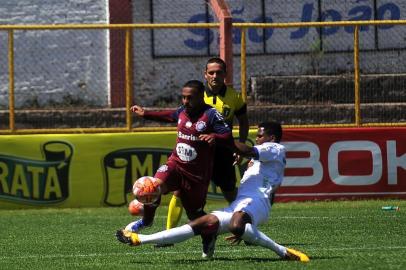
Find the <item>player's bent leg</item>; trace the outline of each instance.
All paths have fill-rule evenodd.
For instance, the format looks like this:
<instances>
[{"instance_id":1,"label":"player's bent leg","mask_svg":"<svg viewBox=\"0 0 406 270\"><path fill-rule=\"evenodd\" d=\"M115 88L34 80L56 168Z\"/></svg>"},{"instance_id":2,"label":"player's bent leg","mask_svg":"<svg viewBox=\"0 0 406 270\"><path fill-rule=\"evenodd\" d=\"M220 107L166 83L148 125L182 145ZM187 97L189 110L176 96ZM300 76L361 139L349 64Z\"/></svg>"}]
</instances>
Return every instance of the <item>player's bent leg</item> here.
<instances>
[{"instance_id":1,"label":"player's bent leg","mask_svg":"<svg viewBox=\"0 0 406 270\"><path fill-rule=\"evenodd\" d=\"M245 230L245 227L247 223L252 223L251 217L246 213L242 211L236 211L238 212L234 212L230 221L230 223L228 226L229 231L233 234L238 237L240 237L244 234Z\"/></svg>"},{"instance_id":2,"label":"player's bent leg","mask_svg":"<svg viewBox=\"0 0 406 270\"><path fill-rule=\"evenodd\" d=\"M211 214L207 214L205 215L190 221L188 224L192 227L193 230L196 235L209 234L216 234L219 226L219 221L217 217L215 215Z\"/></svg>"},{"instance_id":3,"label":"player's bent leg","mask_svg":"<svg viewBox=\"0 0 406 270\"><path fill-rule=\"evenodd\" d=\"M178 224L182 215L183 209L182 203L180 198L179 197L175 192L172 197L168 207L168 211L166 229L170 229L176 227Z\"/></svg>"},{"instance_id":4,"label":"player's bent leg","mask_svg":"<svg viewBox=\"0 0 406 270\"><path fill-rule=\"evenodd\" d=\"M286 248L283 246L278 244L257 229L256 227L249 223L248 222L245 226L245 230L241 238L246 241L255 245L261 246L272 250L280 256L280 257L285 258L286 254Z\"/></svg>"},{"instance_id":5,"label":"player's bent leg","mask_svg":"<svg viewBox=\"0 0 406 270\"><path fill-rule=\"evenodd\" d=\"M166 228L168 230L177 227L178 224L181 218L183 210L183 208L181 200L179 196L179 192L175 191L172 197L168 206L168 210ZM173 246L173 244L157 244L153 246L156 248L162 248L169 247Z\"/></svg>"},{"instance_id":6,"label":"player's bent leg","mask_svg":"<svg viewBox=\"0 0 406 270\"><path fill-rule=\"evenodd\" d=\"M202 254L202 258L208 259L212 259L214 254L215 247L215 243L217 238L217 233L219 226L219 220L215 215L209 214L196 219L191 221L189 224L192 227L195 234L200 234L202 238L202 243L203 247Z\"/></svg>"},{"instance_id":7,"label":"player's bent leg","mask_svg":"<svg viewBox=\"0 0 406 270\"><path fill-rule=\"evenodd\" d=\"M138 232L147 227L151 227L153 223L156 210L160 203L161 199L160 197L154 204L144 205L144 213L143 218L130 223L126 226L124 230L126 231L133 232Z\"/></svg>"},{"instance_id":8,"label":"player's bent leg","mask_svg":"<svg viewBox=\"0 0 406 270\"><path fill-rule=\"evenodd\" d=\"M206 184L190 182L191 187L190 192L182 192L181 195L182 203L189 219L189 220L194 221L194 220L203 216L206 214L203 210L206 202L206 197L208 188ZM211 257L214 251L214 245L215 239L212 238L216 235L207 235L199 231L201 235L203 246L203 257L207 258Z\"/></svg>"},{"instance_id":9,"label":"player's bent leg","mask_svg":"<svg viewBox=\"0 0 406 270\"><path fill-rule=\"evenodd\" d=\"M203 236L202 234L202 243L203 247L202 252L202 258L207 259L212 259L214 255L215 248L215 244L217 239L217 235L215 234L211 234L213 235L207 235Z\"/></svg>"},{"instance_id":10,"label":"player's bent leg","mask_svg":"<svg viewBox=\"0 0 406 270\"><path fill-rule=\"evenodd\" d=\"M245 226L245 231L241 238L247 241L256 245L264 247L272 250L279 255L282 259L297 260L303 262L309 262L309 257L305 254L299 251L293 249L287 248L283 246L278 244L261 232L254 226L249 223Z\"/></svg>"},{"instance_id":11,"label":"player's bent leg","mask_svg":"<svg viewBox=\"0 0 406 270\"><path fill-rule=\"evenodd\" d=\"M238 238L241 239L241 236L244 234L245 230L245 225L248 223L252 223L251 217L246 213L242 211L238 211L234 213L230 221L230 223L228 227L229 231L233 234ZM245 245L249 246L254 244L244 240Z\"/></svg>"}]
</instances>

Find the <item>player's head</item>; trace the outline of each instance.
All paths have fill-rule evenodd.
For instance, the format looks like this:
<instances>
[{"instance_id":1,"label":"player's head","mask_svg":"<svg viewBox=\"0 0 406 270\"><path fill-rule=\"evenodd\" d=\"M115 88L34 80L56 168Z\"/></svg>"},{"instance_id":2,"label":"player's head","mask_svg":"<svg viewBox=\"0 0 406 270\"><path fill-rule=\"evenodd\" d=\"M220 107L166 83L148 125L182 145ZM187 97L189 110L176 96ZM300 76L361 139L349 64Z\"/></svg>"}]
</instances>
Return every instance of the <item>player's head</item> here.
<instances>
[{"instance_id":1,"label":"player's head","mask_svg":"<svg viewBox=\"0 0 406 270\"><path fill-rule=\"evenodd\" d=\"M209 89L216 93L224 86L227 71L226 64L221 58L215 57L211 58L207 61L205 69L204 76L207 82Z\"/></svg>"},{"instance_id":2,"label":"player's head","mask_svg":"<svg viewBox=\"0 0 406 270\"><path fill-rule=\"evenodd\" d=\"M181 96L182 94L182 102L185 107L187 113L193 113L200 110L201 107L205 104L204 101L204 89L205 89L204 85L201 81L195 80L191 80L187 82L183 85Z\"/></svg>"},{"instance_id":3,"label":"player's head","mask_svg":"<svg viewBox=\"0 0 406 270\"><path fill-rule=\"evenodd\" d=\"M266 142L274 142L278 143L281 141L282 135L282 128L280 123L274 122L264 122L260 124L259 124L256 138L256 142L258 145L263 143Z\"/></svg>"}]
</instances>

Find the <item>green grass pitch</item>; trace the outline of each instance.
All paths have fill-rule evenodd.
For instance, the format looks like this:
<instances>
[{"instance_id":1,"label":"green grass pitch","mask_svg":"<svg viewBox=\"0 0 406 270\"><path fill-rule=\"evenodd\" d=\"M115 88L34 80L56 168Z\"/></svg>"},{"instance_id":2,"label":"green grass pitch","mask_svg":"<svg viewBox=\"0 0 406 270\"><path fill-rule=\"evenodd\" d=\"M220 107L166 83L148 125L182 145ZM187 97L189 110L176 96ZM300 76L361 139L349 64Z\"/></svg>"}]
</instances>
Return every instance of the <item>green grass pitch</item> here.
<instances>
[{"instance_id":1,"label":"green grass pitch","mask_svg":"<svg viewBox=\"0 0 406 270\"><path fill-rule=\"evenodd\" d=\"M299 203L276 203L272 211L270 222L266 225L262 225L260 229L276 241L287 246L303 251L310 256L311 260L307 265L299 262L281 260L272 251L256 246L230 246L224 239L225 235L218 238L214 260L208 261L201 259L201 250L200 237L196 237L173 247L156 249L152 246L131 247L117 242L114 236L116 230L134 219L128 215L126 207L116 208L48 209L12 210L0 210L0 269L161 269L278 269L406 269L406 201L393 200L370 201L313 202ZM167 207L160 207L153 227L146 229L145 233L155 232L164 228ZM387 205L396 205L400 207L400 211L385 211L380 208ZM208 204L208 210L212 210L225 204Z\"/></svg>"}]
</instances>

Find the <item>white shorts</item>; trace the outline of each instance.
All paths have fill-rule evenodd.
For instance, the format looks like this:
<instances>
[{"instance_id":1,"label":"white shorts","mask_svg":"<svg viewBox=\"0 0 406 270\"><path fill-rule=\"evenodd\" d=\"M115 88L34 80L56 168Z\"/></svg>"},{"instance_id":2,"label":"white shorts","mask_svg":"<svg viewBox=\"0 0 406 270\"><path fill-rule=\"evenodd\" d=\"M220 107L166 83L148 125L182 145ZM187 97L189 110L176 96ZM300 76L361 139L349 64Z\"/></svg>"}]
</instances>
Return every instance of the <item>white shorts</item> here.
<instances>
[{"instance_id":1,"label":"white shorts","mask_svg":"<svg viewBox=\"0 0 406 270\"><path fill-rule=\"evenodd\" d=\"M228 227L230 223L233 213L240 211L247 213L251 217L252 223L255 227L268 221L271 209L271 206L269 200L264 198L262 199L246 197L241 197L235 200L229 207L224 208L220 210L214 211L211 214L215 215L219 220L220 226L219 224L218 234L222 234L228 232Z\"/></svg>"}]
</instances>

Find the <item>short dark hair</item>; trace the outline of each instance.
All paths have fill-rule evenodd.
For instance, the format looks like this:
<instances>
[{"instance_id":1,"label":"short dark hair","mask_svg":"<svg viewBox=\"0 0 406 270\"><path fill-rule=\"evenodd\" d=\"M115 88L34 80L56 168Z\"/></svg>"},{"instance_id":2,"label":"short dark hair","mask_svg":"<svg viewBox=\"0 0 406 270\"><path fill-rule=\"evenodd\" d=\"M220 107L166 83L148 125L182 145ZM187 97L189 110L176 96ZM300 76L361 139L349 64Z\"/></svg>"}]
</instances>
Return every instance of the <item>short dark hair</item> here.
<instances>
[{"instance_id":1,"label":"short dark hair","mask_svg":"<svg viewBox=\"0 0 406 270\"><path fill-rule=\"evenodd\" d=\"M183 88L187 87L192 88L197 90L198 92L203 93L205 89L205 87L203 83L204 82L202 82L198 80L190 80L186 82L183 86Z\"/></svg>"},{"instance_id":2,"label":"short dark hair","mask_svg":"<svg viewBox=\"0 0 406 270\"><path fill-rule=\"evenodd\" d=\"M264 122L259 124L258 127L264 129L264 133L268 135L269 136L273 135L275 136L275 140L278 144L281 141L282 137L282 128L281 124L277 122L270 121L268 122Z\"/></svg>"},{"instance_id":3,"label":"short dark hair","mask_svg":"<svg viewBox=\"0 0 406 270\"><path fill-rule=\"evenodd\" d=\"M225 61L218 57L212 57L214 58L210 58L207 62L206 65L206 69L207 71L207 66L212 63L216 63L220 65L221 66L223 71L225 72L223 73L227 73L227 67Z\"/></svg>"}]
</instances>

